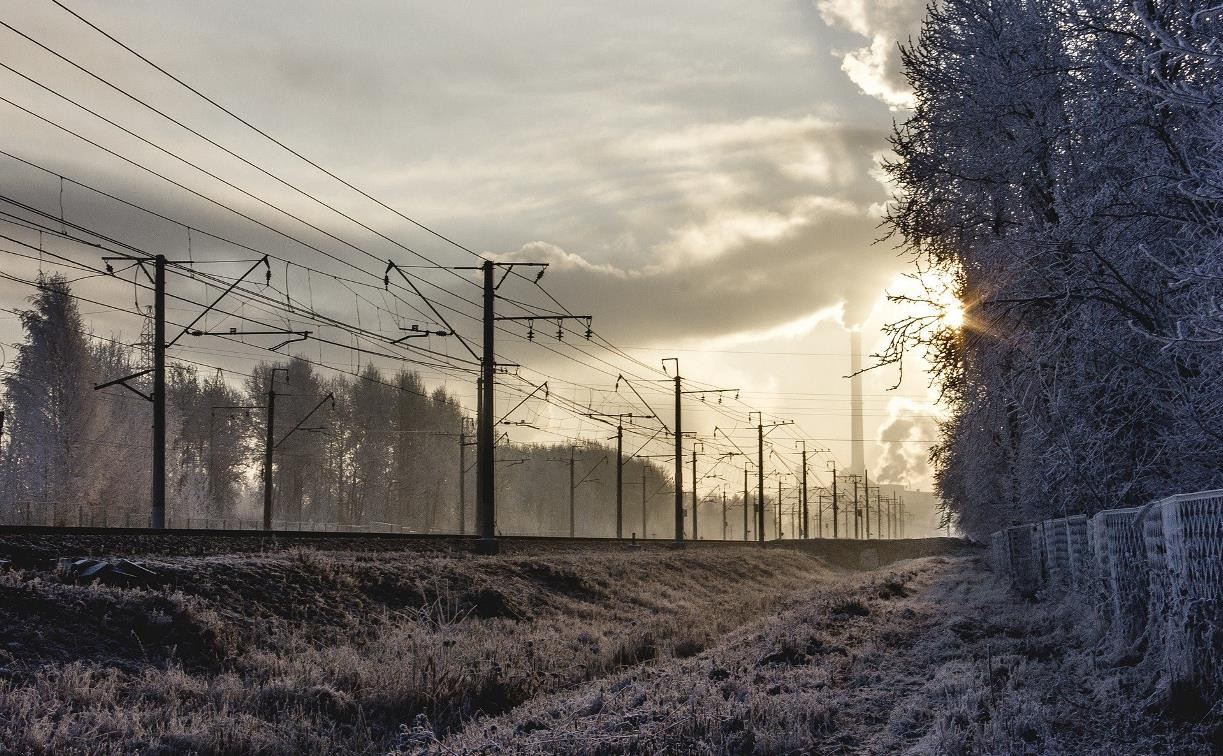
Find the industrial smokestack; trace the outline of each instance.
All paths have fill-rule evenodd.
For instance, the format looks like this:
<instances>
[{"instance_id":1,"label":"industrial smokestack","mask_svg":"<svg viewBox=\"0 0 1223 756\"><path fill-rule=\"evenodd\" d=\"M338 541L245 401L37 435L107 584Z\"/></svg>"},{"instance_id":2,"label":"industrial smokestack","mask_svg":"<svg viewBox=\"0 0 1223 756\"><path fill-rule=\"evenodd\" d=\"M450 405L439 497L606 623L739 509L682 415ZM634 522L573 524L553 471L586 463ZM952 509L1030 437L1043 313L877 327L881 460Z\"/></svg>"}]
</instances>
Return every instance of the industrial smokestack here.
<instances>
[{"instance_id":1,"label":"industrial smokestack","mask_svg":"<svg viewBox=\"0 0 1223 756\"><path fill-rule=\"evenodd\" d=\"M864 450L862 382L860 372L862 368L862 357L861 332L853 329L850 333L851 347L851 455L850 474L862 475L865 467Z\"/></svg>"}]
</instances>

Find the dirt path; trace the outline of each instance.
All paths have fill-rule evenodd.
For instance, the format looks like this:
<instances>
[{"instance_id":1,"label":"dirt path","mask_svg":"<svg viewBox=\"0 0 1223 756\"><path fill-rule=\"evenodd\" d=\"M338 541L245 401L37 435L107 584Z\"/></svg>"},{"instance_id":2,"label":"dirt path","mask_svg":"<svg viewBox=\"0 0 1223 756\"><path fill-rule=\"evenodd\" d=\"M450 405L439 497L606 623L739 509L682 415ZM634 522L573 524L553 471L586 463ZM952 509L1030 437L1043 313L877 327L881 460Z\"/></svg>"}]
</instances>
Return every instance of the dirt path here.
<instances>
[{"instance_id":1,"label":"dirt path","mask_svg":"<svg viewBox=\"0 0 1223 756\"><path fill-rule=\"evenodd\" d=\"M1134 670L1112 665L1107 642L1087 612L1059 604L1025 604L994 583L977 559L927 558L869 573L849 575L834 588L820 587L791 609L742 627L697 656L634 669L524 704L503 717L476 722L451 738L437 742L424 728L404 734L404 751L550 753L981 753L1206 753L1207 729L1138 711L1145 679Z\"/></svg>"}]
</instances>

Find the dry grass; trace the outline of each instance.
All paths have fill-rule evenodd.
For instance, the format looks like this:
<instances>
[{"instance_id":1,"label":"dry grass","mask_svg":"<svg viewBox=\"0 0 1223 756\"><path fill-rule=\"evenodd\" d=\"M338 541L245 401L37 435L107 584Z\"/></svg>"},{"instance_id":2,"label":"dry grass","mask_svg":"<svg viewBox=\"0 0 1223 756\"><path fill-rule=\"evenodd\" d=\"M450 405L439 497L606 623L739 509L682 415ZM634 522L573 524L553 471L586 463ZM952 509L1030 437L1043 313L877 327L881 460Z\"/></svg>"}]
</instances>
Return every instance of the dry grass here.
<instances>
[{"instance_id":1,"label":"dry grass","mask_svg":"<svg viewBox=\"0 0 1223 756\"><path fill-rule=\"evenodd\" d=\"M490 557L432 553L326 553L310 551L164 558L157 567L168 583L156 590L73 584L64 572L23 570L0 573L0 753L263 753L715 753L1195 753L1221 734L1219 717L1158 708L1158 665L1117 644L1078 599L1030 604L994 583L975 558L925 558L866 573L839 572L795 550L564 550Z\"/></svg>"},{"instance_id":2,"label":"dry grass","mask_svg":"<svg viewBox=\"0 0 1223 756\"><path fill-rule=\"evenodd\" d=\"M384 752L400 742L400 724L429 721L429 732L444 735L468 721L508 711L522 703L641 663L694 655L746 621L789 605L787 597L834 574L804 554L746 548L687 552L559 552L540 557L514 555L483 558L403 553L367 555L303 551L268 555L165 559L158 565L169 584L157 590L75 585L56 572L11 571L0 575L0 744L16 753L255 753Z\"/></svg>"},{"instance_id":3,"label":"dry grass","mask_svg":"<svg viewBox=\"0 0 1223 756\"><path fill-rule=\"evenodd\" d=\"M1140 702L1153 679L1137 668L1116 668L1109 641L1087 613L1071 604L1029 606L992 582L976 560L920 560L852 578L833 588L814 590L789 611L745 625L698 656L635 669L530 702L503 717L473 722L460 733L432 741L422 728L405 734L404 752L483 753L501 749L519 753L770 753L1051 754L1208 753L1211 738L1219 735L1219 720L1189 721L1145 710Z\"/></svg>"}]
</instances>

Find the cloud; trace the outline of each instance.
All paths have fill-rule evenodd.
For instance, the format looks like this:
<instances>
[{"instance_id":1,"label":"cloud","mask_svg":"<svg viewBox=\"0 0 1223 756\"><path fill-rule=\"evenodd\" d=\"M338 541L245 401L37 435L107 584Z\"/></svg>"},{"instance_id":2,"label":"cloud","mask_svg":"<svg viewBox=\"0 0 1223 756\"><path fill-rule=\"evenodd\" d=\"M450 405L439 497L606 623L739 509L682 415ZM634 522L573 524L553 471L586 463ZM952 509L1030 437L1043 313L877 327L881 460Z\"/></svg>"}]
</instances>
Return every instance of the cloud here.
<instances>
[{"instance_id":1,"label":"cloud","mask_svg":"<svg viewBox=\"0 0 1223 756\"><path fill-rule=\"evenodd\" d=\"M876 246L878 208L889 196L874 167L890 120L883 103L862 94L868 77L898 87L888 42L872 53L874 35L897 36L865 3L832 12L810 3L744 3L731 0L557 4L552 2L428 4L375 0L360 5L313 2L219 0L193 8L147 0L117 0L91 7L90 16L147 55L338 173L478 252L553 263L542 284L575 313L591 313L596 330L615 344L659 347L794 342L790 348L821 352L845 348L837 322L859 323L904 263L885 245ZM370 251L373 259L241 198L75 114L68 122L89 134L374 274L373 278L198 201L7 110L0 110L0 126L17 152L207 230L352 279L379 282L386 257L409 263L410 255L221 156L17 42L10 61L122 121ZM404 244L448 264L470 265L471 258L352 195L237 127L66 20L49 4L17 4L14 22L329 201ZM841 362L685 353L685 370L759 391L843 391ZM434 321L422 303L294 272L290 283L278 266L273 280L337 318L392 334L401 325ZM184 231L101 201L69 186L65 199L67 217L167 254L233 259L247 256L196 235L189 252ZM541 329L535 343L498 338L506 358L562 379L599 383L599 377L552 352L551 330ZM57 182L0 160L7 181L38 207L58 211ZM244 370L267 353L222 342L191 342L181 346L206 363ZM480 307L426 286L456 328L475 337ZM823 54L862 28L860 62L885 61L850 78L838 67L849 58ZM79 285L106 302L129 303L132 287L103 278ZM351 349L307 344L311 357L349 369L364 358ZM445 273L418 269L420 276L474 301L479 290ZM502 294L554 308L526 282L510 278ZM99 332L139 333L140 321L98 315ZM446 380L472 400L470 380L425 368L429 380ZM175 279L175 292L206 302L202 283ZM10 96L43 109L47 99L15 84ZM428 346L467 359L455 339L431 339ZM321 335L348 343L347 336L327 327ZM175 318L198 309L184 304Z\"/></svg>"},{"instance_id":2,"label":"cloud","mask_svg":"<svg viewBox=\"0 0 1223 756\"><path fill-rule=\"evenodd\" d=\"M858 320L893 273L890 257L883 251L871 249L874 228L867 208L819 197L803 197L793 200L783 214L737 215L728 218L715 213L702 223L681 229L656 247L647 264L632 267L597 262L544 241L528 244L506 255L515 259L550 262L547 288L562 301L577 303L598 314L602 332L632 335L633 341L659 341L713 337L758 332L762 340L789 333L818 313L847 306ZM701 253L706 245L717 254Z\"/></svg>"},{"instance_id":3,"label":"cloud","mask_svg":"<svg viewBox=\"0 0 1223 756\"><path fill-rule=\"evenodd\" d=\"M927 4L926 0L816 0L816 6L822 19L831 26L843 28L867 39L868 44L852 49L837 52L842 61L841 68L849 78L864 93L882 101L894 109L912 108L913 96L902 74L898 43L905 40L917 30Z\"/></svg>"}]
</instances>

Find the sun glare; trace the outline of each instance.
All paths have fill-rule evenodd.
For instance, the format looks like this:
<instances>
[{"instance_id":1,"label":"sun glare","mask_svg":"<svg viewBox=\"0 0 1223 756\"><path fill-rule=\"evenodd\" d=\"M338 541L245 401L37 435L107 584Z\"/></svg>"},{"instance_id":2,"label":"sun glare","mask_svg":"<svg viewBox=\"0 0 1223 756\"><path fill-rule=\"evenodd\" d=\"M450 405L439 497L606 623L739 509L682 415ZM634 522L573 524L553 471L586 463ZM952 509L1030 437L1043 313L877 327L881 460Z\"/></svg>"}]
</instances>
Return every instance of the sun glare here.
<instances>
[{"instance_id":1,"label":"sun glare","mask_svg":"<svg viewBox=\"0 0 1223 756\"><path fill-rule=\"evenodd\" d=\"M965 316L962 303L948 292L946 295L946 300L940 303L940 307L941 313L940 318L943 324L950 328L957 330L961 329L964 324Z\"/></svg>"}]
</instances>

